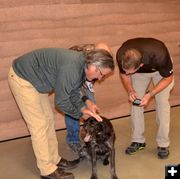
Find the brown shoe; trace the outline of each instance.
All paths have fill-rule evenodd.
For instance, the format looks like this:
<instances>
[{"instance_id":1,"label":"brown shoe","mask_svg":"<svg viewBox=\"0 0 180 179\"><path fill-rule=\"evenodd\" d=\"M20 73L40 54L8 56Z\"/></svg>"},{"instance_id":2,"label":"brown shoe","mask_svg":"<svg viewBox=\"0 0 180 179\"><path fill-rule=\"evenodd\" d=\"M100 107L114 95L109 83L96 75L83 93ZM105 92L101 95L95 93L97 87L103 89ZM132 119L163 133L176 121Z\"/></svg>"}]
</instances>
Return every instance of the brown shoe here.
<instances>
[{"instance_id":1,"label":"brown shoe","mask_svg":"<svg viewBox=\"0 0 180 179\"><path fill-rule=\"evenodd\" d=\"M46 176L41 176L41 179L74 179L74 175L71 173L64 172L62 169L58 168L54 171L54 172Z\"/></svg>"},{"instance_id":2,"label":"brown shoe","mask_svg":"<svg viewBox=\"0 0 180 179\"><path fill-rule=\"evenodd\" d=\"M80 160L78 159L71 161L67 161L66 159L62 158L61 159L58 164L57 163L58 168L66 170L72 169L77 167L77 163L78 164Z\"/></svg>"}]
</instances>

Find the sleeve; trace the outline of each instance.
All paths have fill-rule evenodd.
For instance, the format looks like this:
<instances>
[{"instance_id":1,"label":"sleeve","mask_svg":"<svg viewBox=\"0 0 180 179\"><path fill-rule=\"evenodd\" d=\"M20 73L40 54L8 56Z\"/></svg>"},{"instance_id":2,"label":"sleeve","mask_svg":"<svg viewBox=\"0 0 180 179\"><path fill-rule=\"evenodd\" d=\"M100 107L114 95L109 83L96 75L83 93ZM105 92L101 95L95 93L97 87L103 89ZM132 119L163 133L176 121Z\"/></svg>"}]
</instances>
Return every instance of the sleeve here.
<instances>
[{"instance_id":1,"label":"sleeve","mask_svg":"<svg viewBox=\"0 0 180 179\"><path fill-rule=\"evenodd\" d=\"M81 108L85 106L85 104L82 100L81 97L80 90L82 83L82 76L76 69L72 68L67 68L70 70L64 69L61 70L61 74L58 75L57 84L56 83L55 94L55 104L57 108L66 114L67 114L73 117L74 118L79 119L82 115Z\"/></svg>"},{"instance_id":2,"label":"sleeve","mask_svg":"<svg viewBox=\"0 0 180 179\"><path fill-rule=\"evenodd\" d=\"M171 57L168 55L166 55L163 59L160 66L159 71L160 75L164 77L168 77L172 75L173 73L173 65Z\"/></svg>"}]
</instances>

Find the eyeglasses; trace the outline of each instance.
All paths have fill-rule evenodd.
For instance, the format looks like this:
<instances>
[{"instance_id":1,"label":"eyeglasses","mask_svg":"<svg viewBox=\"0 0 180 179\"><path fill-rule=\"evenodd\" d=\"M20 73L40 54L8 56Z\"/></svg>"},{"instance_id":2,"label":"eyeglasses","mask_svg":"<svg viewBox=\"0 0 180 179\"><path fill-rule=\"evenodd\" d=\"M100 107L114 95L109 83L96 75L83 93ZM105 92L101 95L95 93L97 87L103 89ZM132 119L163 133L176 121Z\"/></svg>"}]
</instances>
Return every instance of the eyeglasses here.
<instances>
[{"instance_id":1,"label":"eyeglasses","mask_svg":"<svg viewBox=\"0 0 180 179\"><path fill-rule=\"evenodd\" d=\"M100 68L100 67L97 66L98 69L102 78L105 76L102 72Z\"/></svg>"}]
</instances>

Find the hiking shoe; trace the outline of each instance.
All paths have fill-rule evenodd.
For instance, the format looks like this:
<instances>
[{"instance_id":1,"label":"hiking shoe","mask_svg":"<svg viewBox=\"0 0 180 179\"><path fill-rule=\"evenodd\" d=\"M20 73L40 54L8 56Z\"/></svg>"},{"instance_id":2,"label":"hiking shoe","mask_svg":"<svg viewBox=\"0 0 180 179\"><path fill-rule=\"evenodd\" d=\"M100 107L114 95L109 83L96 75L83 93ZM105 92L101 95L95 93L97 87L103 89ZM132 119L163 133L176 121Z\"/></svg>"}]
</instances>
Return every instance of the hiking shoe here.
<instances>
[{"instance_id":1,"label":"hiking shoe","mask_svg":"<svg viewBox=\"0 0 180 179\"><path fill-rule=\"evenodd\" d=\"M146 145L145 143L132 142L130 146L128 147L127 148L125 151L126 154L132 155L136 153L136 152L144 149Z\"/></svg>"},{"instance_id":2,"label":"hiking shoe","mask_svg":"<svg viewBox=\"0 0 180 179\"><path fill-rule=\"evenodd\" d=\"M79 163L78 160L75 160L69 161L63 158L61 158L61 159L58 164L57 163L58 168L65 170L68 170L76 168L78 163Z\"/></svg>"},{"instance_id":3,"label":"hiking shoe","mask_svg":"<svg viewBox=\"0 0 180 179\"><path fill-rule=\"evenodd\" d=\"M80 143L69 143L69 145L68 143L69 147L73 152L78 153L79 153L82 147Z\"/></svg>"},{"instance_id":4,"label":"hiking shoe","mask_svg":"<svg viewBox=\"0 0 180 179\"><path fill-rule=\"evenodd\" d=\"M160 159L164 159L168 158L169 154L169 150L168 147L157 147L157 154Z\"/></svg>"}]
</instances>

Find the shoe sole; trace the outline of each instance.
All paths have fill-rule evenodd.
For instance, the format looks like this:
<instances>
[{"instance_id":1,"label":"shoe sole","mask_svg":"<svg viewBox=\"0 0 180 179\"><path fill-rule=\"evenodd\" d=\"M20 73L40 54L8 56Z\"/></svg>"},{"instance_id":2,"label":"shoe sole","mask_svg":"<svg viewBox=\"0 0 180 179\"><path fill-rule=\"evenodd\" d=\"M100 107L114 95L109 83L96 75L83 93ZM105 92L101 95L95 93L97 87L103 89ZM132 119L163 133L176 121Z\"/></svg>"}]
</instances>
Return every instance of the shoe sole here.
<instances>
[{"instance_id":1,"label":"shoe sole","mask_svg":"<svg viewBox=\"0 0 180 179\"><path fill-rule=\"evenodd\" d=\"M49 177L41 176L41 179L51 179Z\"/></svg>"},{"instance_id":2,"label":"shoe sole","mask_svg":"<svg viewBox=\"0 0 180 179\"><path fill-rule=\"evenodd\" d=\"M68 167L66 167L57 165L58 168L65 170L70 170L76 168L80 162L80 158L78 158L73 161L74 163L75 164L71 167L66 168Z\"/></svg>"},{"instance_id":3,"label":"shoe sole","mask_svg":"<svg viewBox=\"0 0 180 179\"><path fill-rule=\"evenodd\" d=\"M144 150L145 148L146 147L141 147L134 152L129 153L125 152L125 153L129 155L133 155L140 151Z\"/></svg>"},{"instance_id":4,"label":"shoe sole","mask_svg":"<svg viewBox=\"0 0 180 179\"><path fill-rule=\"evenodd\" d=\"M169 157L169 153L167 156L161 156L157 155L159 159L167 159Z\"/></svg>"},{"instance_id":5,"label":"shoe sole","mask_svg":"<svg viewBox=\"0 0 180 179\"><path fill-rule=\"evenodd\" d=\"M161 160L165 159L168 159L168 156L164 157L162 157L158 156L158 159L163 159Z\"/></svg>"},{"instance_id":6,"label":"shoe sole","mask_svg":"<svg viewBox=\"0 0 180 179\"><path fill-rule=\"evenodd\" d=\"M58 168L65 170L70 170L75 168L79 165L74 165L76 166L70 167L66 168L68 167L58 166Z\"/></svg>"},{"instance_id":7,"label":"shoe sole","mask_svg":"<svg viewBox=\"0 0 180 179\"><path fill-rule=\"evenodd\" d=\"M41 176L41 179L54 179L51 177ZM74 179L74 176L70 177L64 178L67 179Z\"/></svg>"}]
</instances>

